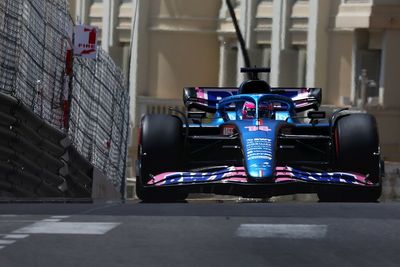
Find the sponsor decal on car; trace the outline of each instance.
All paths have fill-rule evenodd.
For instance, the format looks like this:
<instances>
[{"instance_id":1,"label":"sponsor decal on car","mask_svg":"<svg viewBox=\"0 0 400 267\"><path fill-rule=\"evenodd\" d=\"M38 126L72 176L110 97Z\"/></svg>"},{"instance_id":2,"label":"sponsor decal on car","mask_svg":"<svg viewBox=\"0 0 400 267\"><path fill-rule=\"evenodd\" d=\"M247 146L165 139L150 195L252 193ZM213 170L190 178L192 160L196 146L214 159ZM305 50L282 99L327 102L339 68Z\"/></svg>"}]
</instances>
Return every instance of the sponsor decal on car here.
<instances>
[{"instance_id":1,"label":"sponsor decal on car","mask_svg":"<svg viewBox=\"0 0 400 267\"><path fill-rule=\"evenodd\" d=\"M260 131L269 132L273 130L270 127L266 126L247 126L243 128L247 129L250 132Z\"/></svg>"}]
</instances>

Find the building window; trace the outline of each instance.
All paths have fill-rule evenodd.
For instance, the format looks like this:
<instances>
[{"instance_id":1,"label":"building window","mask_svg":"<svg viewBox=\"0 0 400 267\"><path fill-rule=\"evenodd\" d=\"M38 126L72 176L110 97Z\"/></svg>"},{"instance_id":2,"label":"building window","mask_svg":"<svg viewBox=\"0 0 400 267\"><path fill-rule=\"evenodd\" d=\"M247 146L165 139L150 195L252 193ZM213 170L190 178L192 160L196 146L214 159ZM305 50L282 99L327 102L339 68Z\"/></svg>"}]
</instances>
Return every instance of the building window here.
<instances>
[{"instance_id":1,"label":"building window","mask_svg":"<svg viewBox=\"0 0 400 267\"><path fill-rule=\"evenodd\" d=\"M355 58L354 67L354 81L353 104L361 106L365 104L370 104L375 105L379 104L379 86L381 71L381 62L382 52L381 48L382 40L382 34L378 31L371 31L363 29L359 29L355 31L355 48L353 54ZM365 85L365 97L363 94L363 85Z\"/></svg>"},{"instance_id":2,"label":"building window","mask_svg":"<svg viewBox=\"0 0 400 267\"><path fill-rule=\"evenodd\" d=\"M365 70L367 79L371 81L367 87L366 94L367 98L375 97L379 97L379 83L380 79L381 59L381 50L376 50L362 49L357 52L356 75L356 97L361 99L361 82L360 77L362 74L363 70Z\"/></svg>"}]
</instances>

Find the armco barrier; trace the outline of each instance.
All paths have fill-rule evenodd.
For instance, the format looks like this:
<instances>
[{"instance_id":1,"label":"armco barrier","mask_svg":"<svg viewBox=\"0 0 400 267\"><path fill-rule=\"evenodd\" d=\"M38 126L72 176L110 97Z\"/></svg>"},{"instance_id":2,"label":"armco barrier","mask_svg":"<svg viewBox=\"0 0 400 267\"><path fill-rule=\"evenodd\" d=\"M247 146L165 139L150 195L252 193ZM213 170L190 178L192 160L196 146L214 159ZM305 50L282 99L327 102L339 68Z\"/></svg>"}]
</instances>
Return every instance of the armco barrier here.
<instances>
[{"instance_id":1,"label":"armco barrier","mask_svg":"<svg viewBox=\"0 0 400 267\"><path fill-rule=\"evenodd\" d=\"M61 146L60 141L67 136L48 125L29 110L17 99L8 95L0 93L0 117L4 118L0 123L0 169L1 191L2 197L33 198L38 197L45 198L64 197L67 193L67 183L64 177L59 175L59 171L64 165L60 158L64 154L64 150Z\"/></svg>"},{"instance_id":2,"label":"armco barrier","mask_svg":"<svg viewBox=\"0 0 400 267\"><path fill-rule=\"evenodd\" d=\"M89 201L96 197L93 193L93 165L83 157L78 152L72 145L65 133L53 128L28 109L17 99L8 95L0 93L0 199L5 200L13 198L39 200L47 199L58 200L80 200ZM114 190L113 199L118 191L111 186ZM104 184L110 183L105 178Z\"/></svg>"}]
</instances>

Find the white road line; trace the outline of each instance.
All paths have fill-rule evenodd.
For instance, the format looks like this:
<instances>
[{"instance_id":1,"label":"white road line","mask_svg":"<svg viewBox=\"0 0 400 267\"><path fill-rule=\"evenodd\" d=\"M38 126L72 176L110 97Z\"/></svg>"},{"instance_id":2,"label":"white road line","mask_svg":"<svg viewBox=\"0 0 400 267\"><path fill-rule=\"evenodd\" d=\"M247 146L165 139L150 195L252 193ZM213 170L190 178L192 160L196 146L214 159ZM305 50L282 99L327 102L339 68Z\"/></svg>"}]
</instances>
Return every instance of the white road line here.
<instances>
[{"instance_id":1,"label":"white road line","mask_svg":"<svg viewBox=\"0 0 400 267\"><path fill-rule=\"evenodd\" d=\"M301 239L320 239L325 237L327 232L327 225L320 225L298 224L241 224L236 233L237 236L245 238L278 238Z\"/></svg>"},{"instance_id":2,"label":"white road line","mask_svg":"<svg viewBox=\"0 0 400 267\"><path fill-rule=\"evenodd\" d=\"M2 236L6 239L23 239L29 237L29 235L27 234L9 234Z\"/></svg>"},{"instance_id":3,"label":"white road line","mask_svg":"<svg viewBox=\"0 0 400 267\"><path fill-rule=\"evenodd\" d=\"M29 234L68 234L91 235L101 235L105 234L109 231L121 224L119 223L88 222L59 222L63 219L69 218L71 216L51 216L50 218L39 221L35 220L10 220L0 221L0 223L25 223L34 222L31 224L14 231L10 234L0 234L1 239L0 240L0 250L4 248L8 245L12 244L19 240L21 240L30 236ZM17 217L12 215L5 216L0 216L1 217L6 218Z\"/></svg>"},{"instance_id":4,"label":"white road line","mask_svg":"<svg viewBox=\"0 0 400 267\"><path fill-rule=\"evenodd\" d=\"M89 222L45 222L41 221L22 228L16 230L12 233L30 234L68 234L91 235L102 235L106 233L121 224L119 223L111 223Z\"/></svg>"},{"instance_id":5,"label":"white road line","mask_svg":"<svg viewBox=\"0 0 400 267\"><path fill-rule=\"evenodd\" d=\"M0 234L0 236L4 239L0 239L0 250L4 248L8 245L10 245L14 243L19 240L29 237L29 234L24 233L20 234L16 233L14 230L13 234ZM4 219L0 221L0 223L34 223L30 225L32 226L36 225L38 222L39 221L35 220L10 220L10 218L14 218L18 217L17 215L7 214L2 214L4 215L0 215L0 219ZM52 223L50 224L58 223L63 219L70 217L71 216L53 216L51 217L43 220L39 222L45 223ZM106 229L104 229L103 232L106 232ZM29 226L26 227L29 228Z\"/></svg>"},{"instance_id":6,"label":"white road line","mask_svg":"<svg viewBox=\"0 0 400 267\"><path fill-rule=\"evenodd\" d=\"M56 219L65 219L71 217L69 216L51 216L51 218Z\"/></svg>"},{"instance_id":7,"label":"white road line","mask_svg":"<svg viewBox=\"0 0 400 267\"><path fill-rule=\"evenodd\" d=\"M15 243L15 240L8 240L0 239L0 245L9 245Z\"/></svg>"}]
</instances>

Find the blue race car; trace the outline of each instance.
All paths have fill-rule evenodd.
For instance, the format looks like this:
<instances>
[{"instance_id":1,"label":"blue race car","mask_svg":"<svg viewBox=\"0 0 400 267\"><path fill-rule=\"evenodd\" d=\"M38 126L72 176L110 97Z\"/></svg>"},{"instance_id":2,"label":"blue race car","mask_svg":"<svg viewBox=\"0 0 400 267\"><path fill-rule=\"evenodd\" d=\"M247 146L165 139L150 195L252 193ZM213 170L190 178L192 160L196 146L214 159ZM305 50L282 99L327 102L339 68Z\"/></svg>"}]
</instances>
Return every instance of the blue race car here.
<instances>
[{"instance_id":1,"label":"blue race car","mask_svg":"<svg viewBox=\"0 0 400 267\"><path fill-rule=\"evenodd\" d=\"M212 88L208 87L184 88L183 100L187 109L186 113L176 110L176 115L146 115L142 117L139 138L137 168L136 193L140 200L154 202L184 200L190 192L224 194L255 198L267 198L273 196L300 193L317 193L320 201L377 201L381 194L382 187L383 163L381 159L376 121L372 115L364 113L350 113L342 109L335 112L327 118L325 112L318 111L322 97L320 88L271 88L266 81L258 79L258 72L269 72L267 68L242 68L242 72L250 73L252 78L243 82L239 88Z\"/></svg>"}]
</instances>

